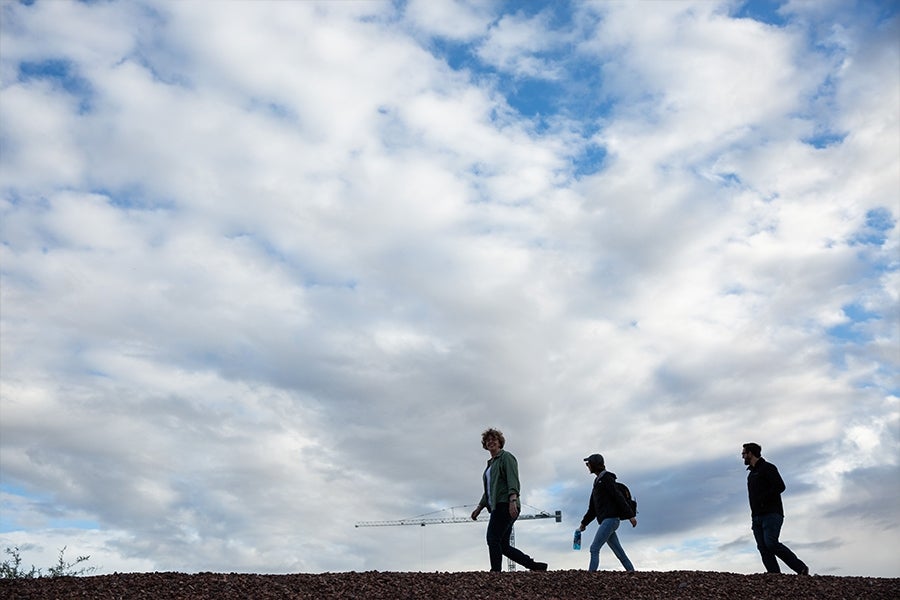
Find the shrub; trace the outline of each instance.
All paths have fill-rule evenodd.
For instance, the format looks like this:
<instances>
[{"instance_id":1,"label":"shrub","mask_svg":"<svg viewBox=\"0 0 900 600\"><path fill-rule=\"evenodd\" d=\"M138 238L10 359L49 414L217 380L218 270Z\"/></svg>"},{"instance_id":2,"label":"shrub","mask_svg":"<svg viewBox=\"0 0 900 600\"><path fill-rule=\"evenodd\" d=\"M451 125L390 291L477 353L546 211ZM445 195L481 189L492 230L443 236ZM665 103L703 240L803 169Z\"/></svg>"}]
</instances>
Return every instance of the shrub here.
<instances>
[{"instance_id":1,"label":"shrub","mask_svg":"<svg viewBox=\"0 0 900 600\"><path fill-rule=\"evenodd\" d=\"M18 547L11 548L7 547L5 553L10 556L0 564L0 579L9 579L22 578L31 579L45 576L40 568L36 568L33 564L29 569L23 568L20 552ZM97 567L79 566L88 561L90 556L79 556L72 562L67 562L64 556L66 545L59 552L58 563L47 568L47 577L77 576L88 575L96 571Z\"/></svg>"}]
</instances>

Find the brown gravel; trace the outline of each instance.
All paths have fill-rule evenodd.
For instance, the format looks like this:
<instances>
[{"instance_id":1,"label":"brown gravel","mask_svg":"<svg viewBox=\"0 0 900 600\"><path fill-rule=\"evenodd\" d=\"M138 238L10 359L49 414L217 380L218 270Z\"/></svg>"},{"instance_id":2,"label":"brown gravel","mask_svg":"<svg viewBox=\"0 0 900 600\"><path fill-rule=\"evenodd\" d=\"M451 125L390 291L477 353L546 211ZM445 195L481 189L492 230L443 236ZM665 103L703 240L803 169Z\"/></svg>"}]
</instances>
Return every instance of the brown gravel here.
<instances>
[{"instance_id":1,"label":"brown gravel","mask_svg":"<svg viewBox=\"0 0 900 600\"><path fill-rule=\"evenodd\" d=\"M332 599L400 600L407 599L460 599L577 600L595 598L632 600L666 598L671 599L829 599L900 599L900 578L775 575L759 574L751 575L698 571L647 572L589 572L581 570L566 571L497 573L479 572L441 573L358 572L290 575L147 573L119 574L83 577L0 580L0 599L20 600L47 599L132 600L267 599L281 598L327 600Z\"/></svg>"}]
</instances>

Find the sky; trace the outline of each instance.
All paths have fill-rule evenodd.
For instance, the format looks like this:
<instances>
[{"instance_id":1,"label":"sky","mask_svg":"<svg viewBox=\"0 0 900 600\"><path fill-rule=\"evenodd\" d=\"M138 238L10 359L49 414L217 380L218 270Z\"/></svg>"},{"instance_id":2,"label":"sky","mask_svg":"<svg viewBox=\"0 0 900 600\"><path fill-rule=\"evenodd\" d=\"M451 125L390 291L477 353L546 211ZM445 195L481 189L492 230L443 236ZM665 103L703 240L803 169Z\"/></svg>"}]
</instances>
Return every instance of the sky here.
<instances>
[{"instance_id":1,"label":"sky","mask_svg":"<svg viewBox=\"0 0 900 600\"><path fill-rule=\"evenodd\" d=\"M592 481L581 459L597 451L638 500L638 527L622 526L620 540L638 570L764 571L752 538L741 444L756 441L786 481L784 540L818 575L900 577L900 3L887 1L489 1L1 1L0 26L0 547L18 547L26 564L50 566L63 546L69 557L88 554L99 573L146 571L214 572L473 571L489 569L484 523L355 528L357 522L468 515L482 494L482 430L499 427L519 465L525 514L561 510L563 521L533 520L516 524L516 545L554 569L587 569L588 550L572 551L572 535L586 509ZM622 569L609 550L602 550L601 569Z\"/></svg>"}]
</instances>

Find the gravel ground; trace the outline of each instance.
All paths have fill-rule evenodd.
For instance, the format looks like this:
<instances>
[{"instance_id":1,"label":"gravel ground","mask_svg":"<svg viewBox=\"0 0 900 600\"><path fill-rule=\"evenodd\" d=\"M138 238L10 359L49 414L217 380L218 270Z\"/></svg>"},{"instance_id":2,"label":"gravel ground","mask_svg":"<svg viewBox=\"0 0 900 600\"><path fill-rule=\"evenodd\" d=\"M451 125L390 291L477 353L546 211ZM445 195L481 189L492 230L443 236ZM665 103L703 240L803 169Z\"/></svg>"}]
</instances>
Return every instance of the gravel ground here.
<instances>
[{"instance_id":1,"label":"gravel ground","mask_svg":"<svg viewBox=\"0 0 900 600\"><path fill-rule=\"evenodd\" d=\"M147 573L118 574L97 576L30 579L0 579L0 599L30 600L35 599L143 600L256 599L263 600L279 598L326 600L331 599L399 600L410 599L460 599L577 600L594 598L611 599L769 599L900 599L900 578L884 578L717 573L704 571L624 572L570 570L566 571L496 573L480 572L440 573L359 572L290 575Z\"/></svg>"}]
</instances>

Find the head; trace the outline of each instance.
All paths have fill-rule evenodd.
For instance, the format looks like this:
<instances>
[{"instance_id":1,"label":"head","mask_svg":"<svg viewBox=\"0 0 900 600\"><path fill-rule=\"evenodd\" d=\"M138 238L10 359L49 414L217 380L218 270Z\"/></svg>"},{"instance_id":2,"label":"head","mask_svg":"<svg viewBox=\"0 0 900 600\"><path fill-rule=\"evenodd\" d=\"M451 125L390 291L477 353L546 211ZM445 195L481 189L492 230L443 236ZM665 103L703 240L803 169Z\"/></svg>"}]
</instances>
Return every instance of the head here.
<instances>
[{"instance_id":1,"label":"head","mask_svg":"<svg viewBox=\"0 0 900 600\"><path fill-rule=\"evenodd\" d=\"M505 439L502 432L493 428L489 428L482 433L482 445L484 449L491 450L488 446L489 442L496 441L499 450L505 446Z\"/></svg>"},{"instance_id":2,"label":"head","mask_svg":"<svg viewBox=\"0 0 900 600\"><path fill-rule=\"evenodd\" d=\"M591 473L598 474L605 470L605 462L602 454L595 453L583 459L585 461L586 465Z\"/></svg>"},{"instance_id":3,"label":"head","mask_svg":"<svg viewBox=\"0 0 900 600\"><path fill-rule=\"evenodd\" d=\"M761 445L751 442L749 443L744 443L741 455L744 460L744 464L750 466L754 465L761 456Z\"/></svg>"}]
</instances>

